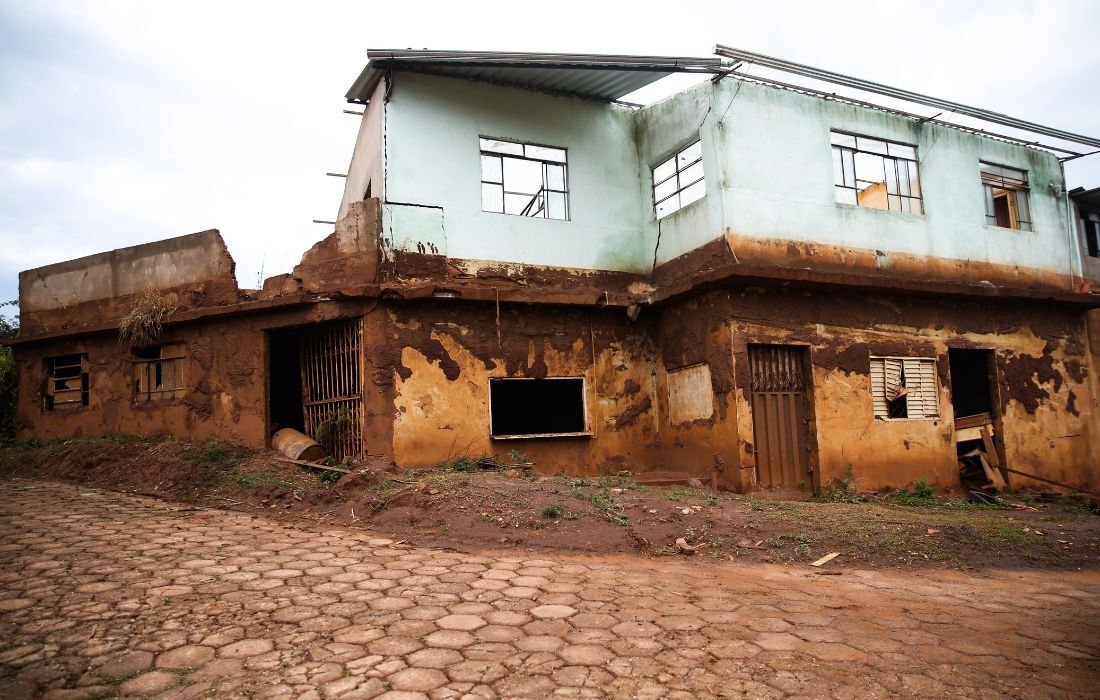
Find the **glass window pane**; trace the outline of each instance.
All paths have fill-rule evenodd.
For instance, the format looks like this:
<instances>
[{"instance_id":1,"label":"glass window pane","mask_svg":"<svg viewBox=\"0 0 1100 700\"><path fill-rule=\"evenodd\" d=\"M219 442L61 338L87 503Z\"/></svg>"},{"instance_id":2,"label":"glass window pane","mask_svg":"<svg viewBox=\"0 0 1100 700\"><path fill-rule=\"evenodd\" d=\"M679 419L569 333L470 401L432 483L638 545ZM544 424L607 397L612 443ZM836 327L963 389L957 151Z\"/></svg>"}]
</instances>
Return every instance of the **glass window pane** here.
<instances>
[{"instance_id":1,"label":"glass window pane","mask_svg":"<svg viewBox=\"0 0 1100 700\"><path fill-rule=\"evenodd\" d=\"M482 181L502 183L502 172L501 157L481 155L481 177Z\"/></svg>"},{"instance_id":2,"label":"glass window pane","mask_svg":"<svg viewBox=\"0 0 1100 700\"><path fill-rule=\"evenodd\" d=\"M480 140L481 150L497 153L506 153L521 156L523 155L523 145L518 143L481 138Z\"/></svg>"},{"instance_id":3,"label":"glass window pane","mask_svg":"<svg viewBox=\"0 0 1100 700\"><path fill-rule=\"evenodd\" d=\"M843 185L844 183L843 164L842 151L837 148L833 148L832 150L834 173L834 185Z\"/></svg>"},{"instance_id":4,"label":"glass window pane","mask_svg":"<svg viewBox=\"0 0 1100 700\"><path fill-rule=\"evenodd\" d=\"M547 211L547 218L556 219L562 220L566 219L566 199L564 193L552 192L546 193Z\"/></svg>"},{"instance_id":5,"label":"glass window pane","mask_svg":"<svg viewBox=\"0 0 1100 700\"><path fill-rule=\"evenodd\" d=\"M852 148L856 148L856 138L851 135L835 132L831 132L831 140L832 144Z\"/></svg>"},{"instance_id":6,"label":"glass window pane","mask_svg":"<svg viewBox=\"0 0 1100 700\"><path fill-rule=\"evenodd\" d=\"M679 180L682 186L686 186L703 179L704 175L702 162L698 162L681 171Z\"/></svg>"},{"instance_id":7,"label":"glass window pane","mask_svg":"<svg viewBox=\"0 0 1100 700\"><path fill-rule=\"evenodd\" d=\"M886 155L888 154L888 148L886 142L864 137L857 137L857 147L859 150Z\"/></svg>"},{"instance_id":8,"label":"glass window pane","mask_svg":"<svg viewBox=\"0 0 1100 700\"><path fill-rule=\"evenodd\" d=\"M1021 224L1031 221L1027 192L1023 191L1018 191L1015 193L1018 218Z\"/></svg>"},{"instance_id":9,"label":"glass window pane","mask_svg":"<svg viewBox=\"0 0 1100 700\"><path fill-rule=\"evenodd\" d=\"M897 170L899 163L893 159L885 158L883 159L886 186L888 194L899 194L898 183L899 179Z\"/></svg>"},{"instance_id":10,"label":"glass window pane","mask_svg":"<svg viewBox=\"0 0 1100 700\"><path fill-rule=\"evenodd\" d=\"M482 183L482 210L488 212L503 213L503 188L499 185Z\"/></svg>"},{"instance_id":11,"label":"glass window pane","mask_svg":"<svg viewBox=\"0 0 1100 700\"><path fill-rule=\"evenodd\" d=\"M845 180L844 184L848 187L855 187L856 184L855 179L854 152L845 150L843 154L844 174Z\"/></svg>"},{"instance_id":12,"label":"glass window pane","mask_svg":"<svg viewBox=\"0 0 1100 700\"><path fill-rule=\"evenodd\" d=\"M675 177L657 185L654 189L654 196L656 201L662 200L677 191L677 180Z\"/></svg>"},{"instance_id":13,"label":"glass window pane","mask_svg":"<svg viewBox=\"0 0 1100 700\"><path fill-rule=\"evenodd\" d=\"M888 195L888 206L889 210L894 211L902 211L901 198L895 195Z\"/></svg>"},{"instance_id":14,"label":"glass window pane","mask_svg":"<svg viewBox=\"0 0 1100 700\"><path fill-rule=\"evenodd\" d=\"M836 196L837 202L846 204L855 205L857 204L856 194L855 190L841 187L835 187Z\"/></svg>"},{"instance_id":15,"label":"glass window pane","mask_svg":"<svg viewBox=\"0 0 1100 700\"><path fill-rule=\"evenodd\" d=\"M990 185L984 185L985 197L985 210L986 216L995 219L995 210L993 194L993 187Z\"/></svg>"},{"instance_id":16,"label":"glass window pane","mask_svg":"<svg viewBox=\"0 0 1100 700\"><path fill-rule=\"evenodd\" d=\"M658 219L668 215L679 209L679 197L675 195L670 198L656 205L656 213Z\"/></svg>"},{"instance_id":17,"label":"glass window pane","mask_svg":"<svg viewBox=\"0 0 1100 700\"><path fill-rule=\"evenodd\" d=\"M916 160L916 156L915 147L911 146L892 143L887 143L889 155L908 159L912 160Z\"/></svg>"},{"instance_id":18,"label":"glass window pane","mask_svg":"<svg viewBox=\"0 0 1100 700\"><path fill-rule=\"evenodd\" d=\"M504 194L504 212L508 214L520 215L531 203L529 214L539 209L538 201L531 205L536 195L520 194Z\"/></svg>"},{"instance_id":19,"label":"glass window pane","mask_svg":"<svg viewBox=\"0 0 1100 700\"><path fill-rule=\"evenodd\" d=\"M543 182L541 164L535 161L513 158L503 158L504 189L509 192L534 194L541 189Z\"/></svg>"},{"instance_id":20,"label":"glass window pane","mask_svg":"<svg viewBox=\"0 0 1100 700\"><path fill-rule=\"evenodd\" d=\"M879 156L867 153L857 152L854 157L856 178L858 186L862 189L871 184L885 182L883 158Z\"/></svg>"},{"instance_id":21,"label":"glass window pane","mask_svg":"<svg viewBox=\"0 0 1100 700\"><path fill-rule=\"evenodd\" d=\"M526 157L563 163L566 162L566 154L564 150L555 148L533 145L525 145Z\"/></svg>"},{"instance_id":22,"label":"glass window pane","mask_svg":"<svg viewBox=\"0 0 1100 700\"><path fill-rule=\"evenodd\" d=\"M564 166L549 165L545 166L546 178L546 189L559 190L565 191L565 170Z\"/></svg>"},{"instance_id":23,"label":"glass window pane","mask_svg":"<svg viewBox=\"0 0 1100 700\"><path fill-rule=\"evenodd\" d=\"M907 167L909 176L909 185L911 193L915 197L920 197L922 196L920 187L918 169L918 163L914 161L907 163Z\"/></svg>"},{"instance_id":24,"label":"glass window pane","mask_svg":"<svg viewBox=\"0 0 1100 700\"><path fill-rule=\"evenodd\" d=\"M702 158L701 142L696 142L679 153L677 157L678 166L682 169L686 165Z\"/></svg>"},{"instance_id":25,"label":"glass window pane","mask_svg":"<svg viewBox=\"0 0 1100 700\"><path fill-rule=\"evenodd\" d=\"M681 208L706 196L705 181L700 181L684 189L680 194Z\"/></svg>"},{"instance_id":26,"label":"glass window pane","mask_svg":"<svg viewBox=\"0 0 1100 700\"><path fill-rule=\"evenodd\" d=\"M671 176L675 174L676 170L675 163L675 158L671 158L656 167L653 171L653 178L654 184L659 183Z\"/></svg>"},{"instance_id":27,"label":"glass window pane","mask_svg":"<svg viewBox=\"0 0 1100 700\"><path fill-rule=\"evenodd\" d=\"M917 214L923 214L923 202L919 199L911 199L910 204L912 213Z\"/></svg>"}]
</instances>

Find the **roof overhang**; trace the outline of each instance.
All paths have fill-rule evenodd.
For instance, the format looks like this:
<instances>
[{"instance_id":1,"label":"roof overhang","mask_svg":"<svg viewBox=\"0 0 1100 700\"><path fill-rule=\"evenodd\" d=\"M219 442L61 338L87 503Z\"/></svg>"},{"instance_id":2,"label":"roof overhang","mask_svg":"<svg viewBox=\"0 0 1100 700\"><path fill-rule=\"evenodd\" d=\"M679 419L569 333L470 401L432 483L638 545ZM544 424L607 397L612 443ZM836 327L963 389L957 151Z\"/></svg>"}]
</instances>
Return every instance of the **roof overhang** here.
<instances>
[{"instance_id":1,"label":"roof overhang","mask_svg":"<svg viewBox=\"0 0 1100 700\"><path fill-rule=\"evenodd\" d=\"M1100 188L1095 188L1088 190L1079 187L1069 192L1069 195L1080 209L1092 212L1100 212Z\"/></svg>"},{"instance_id":2,"label":"roof overhang","mask_svg":"<svg viewBox=\"0 0 1100 700\"><path fill-rule=\"evenodd\" d=\"M723 69L723 59L717 58L580 54L445 51L369 49L367 64L346 95L350 102L366 102L386 72L400 70L460 78L611 102L674 73L716 73Z\"/></svg>"}]
</instances>

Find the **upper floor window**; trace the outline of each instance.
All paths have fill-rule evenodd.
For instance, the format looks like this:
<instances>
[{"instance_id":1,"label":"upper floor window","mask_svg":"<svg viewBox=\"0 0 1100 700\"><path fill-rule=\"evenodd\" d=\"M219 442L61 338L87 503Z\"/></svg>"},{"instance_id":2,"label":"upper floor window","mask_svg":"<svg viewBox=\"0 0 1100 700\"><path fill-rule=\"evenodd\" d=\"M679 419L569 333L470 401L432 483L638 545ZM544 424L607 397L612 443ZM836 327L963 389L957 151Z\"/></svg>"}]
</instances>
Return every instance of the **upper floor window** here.
<instances>
[{"instance_id":1,"label":"upper floor window","mask_svg":"<svg viewBox=\"0 0 1100 700\"><path fill-rule=\"evenodd\" d=\"M706 193L703 167L701 142L697 140L653 169L653 188L656 218L660 219L704 197Z\"/></svg>"},{"instance_id":2,"label":"upper floor window","mask_svg":"<svg viewBox=\"0 0 1100 700\"><path fill-rule=\"evenodd\" d=\"M81 408L89 405L89 367L87 353L78 353L69 355L52 357L45 359L47 378L46 390L43 399L43 408L48 411Z\"/></svg>"},{"instance_id":3,"label":"upper floor window","mask_svg":"<svg viewBox=\"0 0 1100 700\"><path fill-rule=\"evenodd\" d=\"M1081 222L1086 244L1087 254L1091 257L1100 257L1100 216L1093 214L1082 214Z\"/></svg>"},{"instance_id":4,"label":"upper floor window","mask_svg":"<svg viewBox=\"0 0 1100 700\"><path fill-rule=\"evenodd\" d=\"M566 150L533 144L480 138L481 178L483 211L531 217L566 220L568 216Z\"/></svg>"},{"instance_id":5,"label":"upper floor window","mask_svg":"<svg viewBox=\"0 0 1100 700\"><path fill-rule=\"evenodd\" d=\"M185 394L183 367L185 353L183 342L163 345L134 348L132 363L134 397L136 401L143 402L162 399L182 398Z\"/></svg>"},{"instance_id":6,"label":"upper floor window","mask_svg":"<svg viewBox=\"0 0 1100 700\"><path fill-rule=\"evenodd\" d=\"M982 162L980 166L981 178L985 195L986 224L1000 227L1031 231L1032 225L1028 199L1028 180L1026 171Z\"/></svg>"},{"instance_id":7,"label":"upper floor window","mask_svg":"<svg viewBox=\"0 0 1100 700\"><path fill-rule=\"evenodd\" d=\"M833 131L831 135L836 202L864 207L918 214L924 213L915 146Z\"/></svg>"}]
</instances>

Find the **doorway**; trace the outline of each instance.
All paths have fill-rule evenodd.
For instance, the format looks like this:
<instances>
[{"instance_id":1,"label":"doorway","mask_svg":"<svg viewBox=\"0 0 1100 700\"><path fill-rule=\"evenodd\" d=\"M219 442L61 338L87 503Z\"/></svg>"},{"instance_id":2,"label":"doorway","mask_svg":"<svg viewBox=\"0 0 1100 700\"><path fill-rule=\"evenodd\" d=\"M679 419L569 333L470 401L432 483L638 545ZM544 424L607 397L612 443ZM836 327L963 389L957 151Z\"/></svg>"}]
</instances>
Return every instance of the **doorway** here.
<instances>
[{"instance_id":1,"label":"doorway","mask_svg":"<svg viewBox=\"0 0 1100 700\"><path fill-rule=\"evenodd\" d=\"M293 428L310 436L322 444L336 461L363 455L362 344L362 322L358 319L352 321L269 331L269 417L271 433L282 428Z\"/></svg>"},{"instance_id":2,"label":"doorway","mask_svg":"<svg viewBox=\"0 0 1100 700\"><path fill-rule=\"evenodd\" d=\"M998 411L995 356L992 350L980 349L949 348L948 355L951 383L951 398L954 417L956 452L961 464L960 479L964 483L989 481L1001 489L1006 483L1004 439L1001 420Z\"/></svg>"},{"instance_id":3,"label":"doorway","mask_svg":"<svg viewBox=\"0 0 1100 700\"><path fill-rule=\"evenodd\" d=\"M748 353L751 377L751 403L757 483L763 486L800 486L812 485L809 463L809 452L807 404L807 348L798 346L764 345L750 345Z\"/></svg>"}]
</instances>

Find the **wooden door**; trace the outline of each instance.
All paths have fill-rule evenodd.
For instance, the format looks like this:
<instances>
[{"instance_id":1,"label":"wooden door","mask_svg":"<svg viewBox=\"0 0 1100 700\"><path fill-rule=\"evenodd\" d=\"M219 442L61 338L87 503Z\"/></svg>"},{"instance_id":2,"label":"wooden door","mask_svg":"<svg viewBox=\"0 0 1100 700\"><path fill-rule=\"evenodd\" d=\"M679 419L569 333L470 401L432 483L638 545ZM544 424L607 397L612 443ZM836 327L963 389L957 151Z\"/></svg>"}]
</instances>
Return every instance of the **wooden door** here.
<instances>
[{"instance_id":1,"label":"wooden door","mask_svg":"<svg viewBox=\"0 0 1100 700\"><path fill-rule=\"evenodd\" d=\"M764 486L799 486L810 483L806 406L805 348L795 346L757 345L749 347L749 359L751 375L751 398L757 483Z\"/></svg>"}]
</instances>

